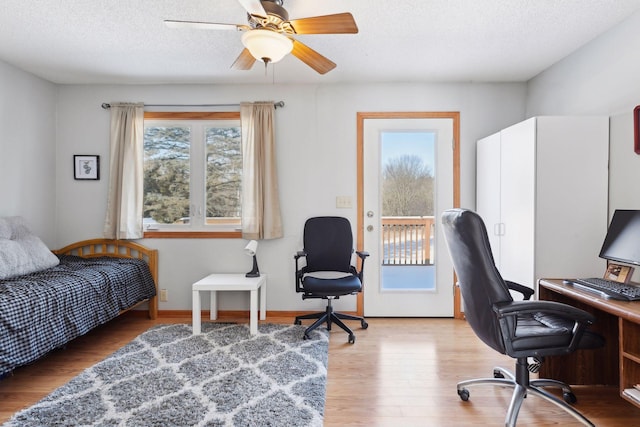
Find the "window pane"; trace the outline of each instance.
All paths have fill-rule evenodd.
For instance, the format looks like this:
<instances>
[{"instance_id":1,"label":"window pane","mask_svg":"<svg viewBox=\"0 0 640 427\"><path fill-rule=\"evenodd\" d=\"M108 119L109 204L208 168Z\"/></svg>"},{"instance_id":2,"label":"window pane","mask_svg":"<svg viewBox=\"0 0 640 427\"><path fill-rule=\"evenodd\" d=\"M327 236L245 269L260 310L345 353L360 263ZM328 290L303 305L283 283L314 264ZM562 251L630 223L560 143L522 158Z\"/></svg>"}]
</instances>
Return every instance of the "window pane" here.
<instances>
[{"instance_id":1,"label":"window pane","mask_svg":"<svg viewBox=\"0 0 640 427\"><path fill-rule=\"evenodd\" d=\"M383 131L381 135L381 155L382 197L383 211L381 236L384 256L382 263L381 290L435 290L435 276L433 244L434 227L435 181L435 133L426 131Z\"/></svg>"},{"instance_id":2,"label":"window pane","mask_svg":"<svg viewBox=\"0 0 640 427\"><path fill-rule=\"evenodd\" d=\"M228 127L206 127L206 212L207 224L240 224L241 210L241 190L242 168L241 137L240 127L236 126Z\"/></svg>"},{"instance_id":3,"label":"window pane","mask_svg":"<svg viewBox=\"0 0 640 427\"><path fill-rule=\"evenodd\" d=\"M144 138L144 218L146 223L177 224L189 222L190 212L189 208L190 150L191 131L189 127L176 126L166 127L145 126Z\"/></svg>"}]
</instances>

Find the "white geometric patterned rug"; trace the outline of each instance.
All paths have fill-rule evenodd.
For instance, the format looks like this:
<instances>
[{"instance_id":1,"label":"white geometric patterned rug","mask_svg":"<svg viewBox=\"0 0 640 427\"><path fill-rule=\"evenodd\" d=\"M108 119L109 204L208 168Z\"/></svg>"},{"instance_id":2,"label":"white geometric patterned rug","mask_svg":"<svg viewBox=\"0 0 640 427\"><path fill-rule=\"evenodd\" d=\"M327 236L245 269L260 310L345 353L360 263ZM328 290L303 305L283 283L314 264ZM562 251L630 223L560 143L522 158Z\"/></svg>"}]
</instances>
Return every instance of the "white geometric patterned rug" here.
<instances>
[{"instance_id":1,"label":"white geometric patterned rug","mask_svg":"<svg viewBox=\"0 0 640 427\"><path fill-rule=\"evenodd\" d=\"M310 340L303 340L304 326L261 324L257 335L251 336L247 325L203 323L203 335L193 336L191 326L184 324L158 325L145 332L103 361L86 370L33 406L14 415L3 427L54 426L102 426L106 427L187 426L213 427L232 426L322 426L324 410L328 353L328 332L322 329L311 334Z\"/></svg>"}]
</instances>

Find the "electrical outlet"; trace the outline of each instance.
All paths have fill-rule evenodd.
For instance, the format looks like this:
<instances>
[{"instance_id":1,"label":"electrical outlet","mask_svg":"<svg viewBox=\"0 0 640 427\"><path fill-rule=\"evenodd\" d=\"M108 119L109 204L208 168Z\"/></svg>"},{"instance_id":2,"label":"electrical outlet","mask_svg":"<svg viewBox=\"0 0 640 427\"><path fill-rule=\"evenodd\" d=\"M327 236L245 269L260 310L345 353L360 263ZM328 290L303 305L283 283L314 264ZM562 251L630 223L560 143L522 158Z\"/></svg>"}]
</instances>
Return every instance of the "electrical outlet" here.
<instances>
[{"instance_id":1,"label":"electrical outlet","mask_svg":"<svg viewBox=\"0 0 640 427\"><path fill-rule=\"evenodd\" d=\"M352 200L350 196L337 196L336 199L336 208L352 208Z\"/></svg>"},{"instance_id":2,"label":"electrical outlet","mask_svg":"<svg viewBox=\"0 0 640 427\"><path fill-rule=\"evenodd\" d=\"M167 302L168 300L168 293L167 289L161 289L160 291L160 295L159 295L161 303L162 302Z\"/></svg>"}]
</instances>

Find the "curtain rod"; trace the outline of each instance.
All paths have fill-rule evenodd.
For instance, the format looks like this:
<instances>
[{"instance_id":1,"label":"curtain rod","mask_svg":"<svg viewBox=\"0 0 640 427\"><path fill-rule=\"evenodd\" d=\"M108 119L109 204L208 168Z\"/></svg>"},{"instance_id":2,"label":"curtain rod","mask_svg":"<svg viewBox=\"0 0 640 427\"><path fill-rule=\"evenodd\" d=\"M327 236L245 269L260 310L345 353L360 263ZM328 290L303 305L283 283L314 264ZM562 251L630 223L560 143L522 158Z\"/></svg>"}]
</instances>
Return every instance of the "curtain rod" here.
<instances>
[{"instance_id":1,"label":"curtain rod","mask_svg":"<svg viewBox=\"0 0 640 427\"><path fill-rule=\"evenodd\" d=\"M145 107L239 107L241 104L144 104ZM280 107L281 108L285 106L284 101L274 102L274 107L276 108ZM104 109L108 109L112 106L108 103L102 103L101 106Z\"/></svg>"}]
</instances>

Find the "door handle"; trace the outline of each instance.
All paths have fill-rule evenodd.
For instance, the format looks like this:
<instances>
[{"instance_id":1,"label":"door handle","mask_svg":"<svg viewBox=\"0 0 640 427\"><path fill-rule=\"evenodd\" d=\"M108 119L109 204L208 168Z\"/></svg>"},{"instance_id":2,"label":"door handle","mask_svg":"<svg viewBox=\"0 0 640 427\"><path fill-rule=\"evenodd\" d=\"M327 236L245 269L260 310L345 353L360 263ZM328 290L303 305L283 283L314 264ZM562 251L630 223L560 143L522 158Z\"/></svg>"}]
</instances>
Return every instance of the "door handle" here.
<instances>
[{"instance_id":1,"label":"door handle","mask_svg":"<svg viewBox=\"0 0 640 427\"><path fill-rule=\"evenodd\" d=\"M372 218L374 215L373 211L368 211L367 213L367 217Z\"/></svg>"}]
</instances>

